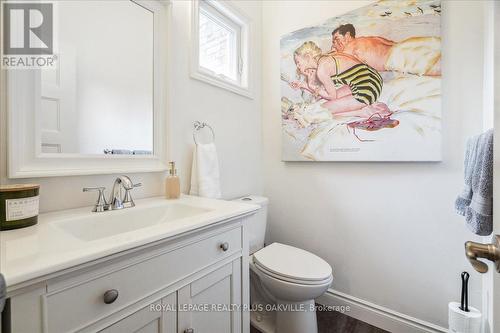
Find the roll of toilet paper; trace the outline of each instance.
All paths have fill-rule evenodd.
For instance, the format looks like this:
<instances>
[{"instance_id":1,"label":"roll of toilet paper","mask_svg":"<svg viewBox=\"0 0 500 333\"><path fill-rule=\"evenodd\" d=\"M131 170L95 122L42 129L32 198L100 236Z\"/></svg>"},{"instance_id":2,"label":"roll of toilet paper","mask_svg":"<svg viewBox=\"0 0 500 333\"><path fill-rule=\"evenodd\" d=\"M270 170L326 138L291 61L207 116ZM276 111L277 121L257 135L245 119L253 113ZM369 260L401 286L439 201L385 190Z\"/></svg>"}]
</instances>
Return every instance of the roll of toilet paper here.
<instances>
[{"instance_id":1,"label":"roll of toilet paper","mask_svg":"<svg viewBox=\"0 0 500 333\"><path fill-rule=\"evenodd\" d=\"M449 332L456 333L480 333L481 323L481 313L475 308L469 306L469 312L466 312L460 309L460 303L456 302L449 302Z\"/></svg>"}]
</instances>

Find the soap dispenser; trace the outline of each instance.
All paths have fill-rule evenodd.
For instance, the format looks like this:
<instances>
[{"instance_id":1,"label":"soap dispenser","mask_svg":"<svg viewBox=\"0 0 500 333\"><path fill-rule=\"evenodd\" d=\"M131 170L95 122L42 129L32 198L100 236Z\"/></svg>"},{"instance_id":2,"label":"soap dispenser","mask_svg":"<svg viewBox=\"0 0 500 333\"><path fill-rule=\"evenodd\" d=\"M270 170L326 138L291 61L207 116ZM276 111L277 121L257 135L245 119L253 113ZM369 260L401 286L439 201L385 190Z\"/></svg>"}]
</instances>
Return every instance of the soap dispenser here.
<instances>
[{"instance_id":1,"label":"soap dispenser","mask_svg":"<svg viewBox=\"0 0 500 333\"><path fill-rule=\"evenodd\" d=\"M166 187L166 198L169 199L178 199L180 196L180 181L178 176L177 175L177 171L175 168L175 163L176 162L173 161L169 162L169 167L168 176L167 176L165 185Z\"/></svg>"}]
</instances>

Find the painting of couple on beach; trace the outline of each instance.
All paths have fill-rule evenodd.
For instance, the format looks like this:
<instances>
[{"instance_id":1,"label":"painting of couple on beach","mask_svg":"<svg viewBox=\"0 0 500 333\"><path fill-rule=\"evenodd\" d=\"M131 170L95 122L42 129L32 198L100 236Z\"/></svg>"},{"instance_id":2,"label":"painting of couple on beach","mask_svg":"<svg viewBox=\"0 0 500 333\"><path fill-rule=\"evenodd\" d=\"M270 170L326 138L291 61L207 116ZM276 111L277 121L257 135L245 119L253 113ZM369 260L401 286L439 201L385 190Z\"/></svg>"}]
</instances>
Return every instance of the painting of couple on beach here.
<instances>
[{"instance_id":1,"label":"painting of couple on beach","mask_svg":"<svg viewBox=\"0 0 500 333\"><path fill-rule=\"evenodd\" d=\"M281 103L283 146L282 159L289 161L441 161L441 41L440 34L441 2L433 0L383 0L330 19L320 25L309 27L288 34L281 37Z\"/></svg>"}]
</instances>

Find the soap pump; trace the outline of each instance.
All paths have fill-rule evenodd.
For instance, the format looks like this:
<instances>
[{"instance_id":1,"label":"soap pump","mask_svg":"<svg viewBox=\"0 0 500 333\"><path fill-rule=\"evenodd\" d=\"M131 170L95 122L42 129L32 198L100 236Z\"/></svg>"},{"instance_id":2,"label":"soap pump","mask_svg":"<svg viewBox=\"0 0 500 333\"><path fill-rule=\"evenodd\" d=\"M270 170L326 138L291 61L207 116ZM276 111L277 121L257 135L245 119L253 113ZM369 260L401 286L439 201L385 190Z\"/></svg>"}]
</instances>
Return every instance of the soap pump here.
<instances>
[{"instance_id":1,"label":"soap pump","mask_svg":"<svg viewBox=\"0 0 500 333\"><path fill-rule=\"evenodd\" d=\"M169 199L178 199L180 196L180 181L178 176L177 175L177 171L175 168L175 163L176 162L173 161L169 162L169 169L165 184L166 190L166 198Z\"/></svg>"}]
</instances>

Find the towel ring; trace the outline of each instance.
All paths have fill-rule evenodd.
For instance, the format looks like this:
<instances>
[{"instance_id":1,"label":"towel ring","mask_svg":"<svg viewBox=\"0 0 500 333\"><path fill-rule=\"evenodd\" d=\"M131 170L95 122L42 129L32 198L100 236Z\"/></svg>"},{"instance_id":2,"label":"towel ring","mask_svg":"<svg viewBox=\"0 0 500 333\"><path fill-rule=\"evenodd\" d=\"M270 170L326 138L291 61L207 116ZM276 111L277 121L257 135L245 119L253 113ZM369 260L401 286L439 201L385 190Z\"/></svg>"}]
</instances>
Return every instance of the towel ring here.
<instances>
[{"instance_id":1,"label":"towel ring","mask_svg":"<svg viewBox=\"0 0 500 333\"><path fill-rule=\"evenodd\" d=\"M207 127L210 129L212 136L212 140L214 143L215 139L215 133L212 127L208 124L204 122L196 121L194 122L193 139L196 145L198 143L196 139L196 133L200 130L206 127Z\"/></svg>"}]
</instances>

